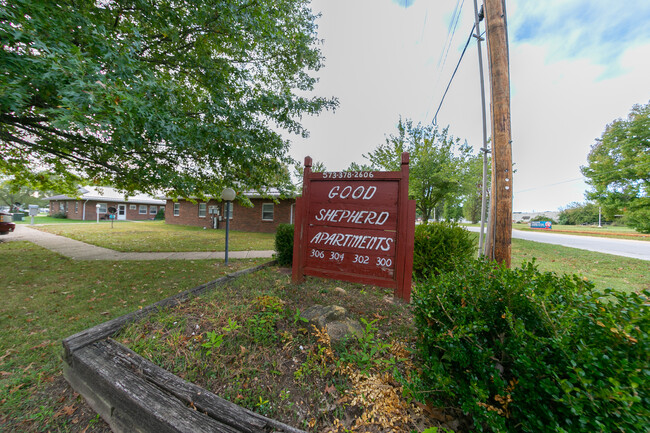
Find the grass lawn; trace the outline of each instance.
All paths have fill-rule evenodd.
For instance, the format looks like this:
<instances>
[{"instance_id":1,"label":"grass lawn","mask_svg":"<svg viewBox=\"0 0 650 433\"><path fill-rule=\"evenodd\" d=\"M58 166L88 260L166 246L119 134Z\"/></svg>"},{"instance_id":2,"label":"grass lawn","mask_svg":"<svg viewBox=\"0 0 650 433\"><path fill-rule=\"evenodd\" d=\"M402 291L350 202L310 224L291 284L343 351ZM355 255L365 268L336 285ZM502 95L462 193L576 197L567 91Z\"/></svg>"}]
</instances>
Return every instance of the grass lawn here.
<instances>
[{"instance_id":1,"label":"grass lawn","mask_svg":"<svg viewBox=\"0 0 650 433\"><path fill-rule=\"evenodd\" d=\"M525 231L533 231L545 233L559 233L577 235L612 238L650 241L650 234L646 234L640 233L631 228L622 226L605 226L601 227L593 226L571 225L565 225L553 224L552 230L538 229L534 229L530 228L528 223L514 223L513 229ZM480 224L460 224L464 226L480 227Z\"/></svg>"},{"instance_id":2,"label":"grass lawn","mask_svg":"<svg viewBox=\"0 0 650 433\"><path fill-rule=\"evenodd\" d=\"M34 224L84 224L93 223L97 224L95 220L90 221L86 220L86 221L77 220L60 218L56 218L48 216L34 216ZM31 216L24 216L22 221L13 221L17 224L22 224L31 225ZM104 221L100 222L104 224Z\"/></svg>"},{"instance_id":3,"label":"grass lawn","mask_svg":"<svg viewBox=\"0 0 650 433\"><path fill-rule=\"evenodd\" d=\"M73 225L49 225L33 227L40 230L64 236L98 246L124 252L164 252L225 251L225 230L205 229L198 227L167 224L162 221L154 222L115 222L112 229L110 222L102 222L93 224ZM229 236L229 251L266 250L274 250L274 233L258 233L235 231L231 230Z\"/></svg>"},{"instance_id":4,"label":"grass lawn","mask_svg":"<svg viewBox=\"0 0 650 433\"><path fill-rule=\"evenodd\" d=\"M523 261L529 261L534 257L540 270L558 273L579 274L595 283L596 287L600 289L611 288L628 292L646 289L650 289L650 261L605 254L578 249L517 239L512 239L512 267L519 267Z\"/></svg>"},{"instance_id":5,"label":"grass lawn","mask_svg":"<svg viewBox=\"0 0 650 433\"><path fill-rule=\"evenodd\" d=\"M546 233L559 233L575 235L603 237L610 238L650 241L650 234L642 234L631 228L618 226L605 226L601 227L595 226L571 225L564 225L554 224L551 230L537 229L530 228L528 224L513 224L513 229L525 231L534 231Z\"/></svg>"},{"instance_id":6,"label":"grass lawn","mask_svg":"<svg viewBox=\"0 0 650 433\"><path fill-rule=\"evenodd\" d=\"M90 425L89 431L102 431L103 422L94 419L95 415L69 390L61 374L62 339L79 331L119 316L240 269L252 267L266 259L244 260L233 260L228 268L214 261L166 261L132 262L73 261L27 242L0 242L0 273L2 280L0 291L3 299L0 309L0 431L82 431Z\"/></svg>"}]
</instances>

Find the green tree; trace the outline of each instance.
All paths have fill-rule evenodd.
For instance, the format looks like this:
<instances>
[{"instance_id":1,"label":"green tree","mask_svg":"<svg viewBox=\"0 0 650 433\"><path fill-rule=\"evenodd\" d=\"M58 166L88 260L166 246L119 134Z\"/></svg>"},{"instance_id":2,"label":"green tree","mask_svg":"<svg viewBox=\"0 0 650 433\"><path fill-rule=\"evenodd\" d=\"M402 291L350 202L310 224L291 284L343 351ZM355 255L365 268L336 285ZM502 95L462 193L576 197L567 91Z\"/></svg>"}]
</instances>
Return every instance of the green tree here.
<instances>
[{"instance_id":1,"label":"green tree","mask_svg":"<svg viewBox=\"0 0 650 433\"><path fill-rule=\"evenodd\" d=\"M459 198L457 197L449 197L444 200L443 211L443 216L445 221L449 221L456 222L460 221L463 217L463 207Z\"/></svg>"},{"instance_id":2,"label":"green tree","mask_svg":"<svg viewBox=\"0 0 650 433\"><path fill-rule=\"evenodd\" d=\"M304 167L304 162L296 162L293 167L293 177L297 180L293 183L294 187L292 190L293 193L302 194ZM312 163L311 172L314 173L323 172L327 171L325 164L321 161L313 161Z\"/></svg>"},{"instance_id":3,"label":"green tree","mask_svg":"<svg viewBox=\"0 0 650 433\"><path fill-rule=\"evenodd\" d=\"M558 219L559 224L568 225L593 224L598 222L599 214L599 206L594 203L584 203L573 202L566 206L565 208L561 209Z\"/></svg>"},{"instance_id":4,"label":"green tree","mask_svg":"<svg viewBox=\"0 0 650 433\"><path fill-rule=\"evenodd\" d=\"M587 182L593 189L586 194L588 199L594 200L608 209L609 214L613 208L622 210L626 223L641 232L650 234L650 104L642 105L635 105L626 119L618 119L607 126L601 138L596 140L588 156L588 164L582 167L582 172L587 178Z\"/></svg>"},{"instance_id":5,"label":"green tree","mask_svg":"<svg viewBox=\"0 0 650 433\"><path fill-rule=\"evenodd\" d=\"M390 135L384 144L379 145L375 150L364 156L374 168L390 171L399 171L402 152L406 151L410 153L409 193L416 201L417 209L425 221L431 218L434 210L448 198L458 198L463 196L465 187L471 148L466 143L461 143L460 138L455 138L448 133L448 127L441 130L430 125L415 124L410 120L403 121L401 118L397 126L398 131L396 135Z\"/></svg>"},{"instance_id":6,"label":"green tree","mask_svg":"<svg viewBox=\"0 0 650 433\"><path fill-rule=\"evenodd\" d=\"M365 164L359 164L355 162L353 162L343 171L350 172L351 172L373 171L373 167L371 165Z\"/></svg>"},{"instance_id":7,"label":"green tree","mask_svg":"<svg viewBox=\"0 0 650 433\"><path fill-rule=\"evenodd\" d=\"M553 224L557 224L559 223L552 218L545 215L538 215L530 219L531 222L545 221L550 222Z\"/></svg>"},{"instance_id":8,"label":"green tree","mask_svg":"<svg viewBox=\"0 0 650 433\"><path fill-rule=\"evenodd\" d=\"M34 204L40 206L44 206L49 203L41 197L45 195L26 186L21 186L10 180L5 180L0 183L0 205L9 207L10 211L17 207L26 207L31 204Z\"/></svg>"},{"instance_id":9,"label":"green tree","mask_svg":"<svg viewBox=\"0 0 650 433\"><path fill-rule=\"evenodd\" d=\"M474 224L480 221L481 213L483 174L483 156L479 154L470 157L468 163L468 169L466 185L465 198L463 202L463 216ZM488 157L488 168L487 179L489 184L491 168L490 162ZM489 185L485 193L489 196ZM489 199L486 203L486 210L489 206Z\"/></svg>"},{"instance_id":10,"label":"green tree","mask_svg":"<svg viewBox=\"0 0 650 433\"><path fill-rule=\"evenodd\" d=\"M49 175L58 175L72 193L76 182L110 185L129 192L165 190L168 197L218 195L226 184L249 189L265 188L278 172L286 173L285 185L291 184L286 167L293 162L287 155L289 142L280 135L282 131L307 135L299 121L302 114L314 114L336 106L337 100L306 96L316 81L310 74L321 67L322 56L318 47L315 20L306 0L163 0L47 1L13 0L0 5L0 33L2 37L0 88L0 174L13 175L21 183L61 188L63 184L50 182Z\"/></svg>"}]
</instances>

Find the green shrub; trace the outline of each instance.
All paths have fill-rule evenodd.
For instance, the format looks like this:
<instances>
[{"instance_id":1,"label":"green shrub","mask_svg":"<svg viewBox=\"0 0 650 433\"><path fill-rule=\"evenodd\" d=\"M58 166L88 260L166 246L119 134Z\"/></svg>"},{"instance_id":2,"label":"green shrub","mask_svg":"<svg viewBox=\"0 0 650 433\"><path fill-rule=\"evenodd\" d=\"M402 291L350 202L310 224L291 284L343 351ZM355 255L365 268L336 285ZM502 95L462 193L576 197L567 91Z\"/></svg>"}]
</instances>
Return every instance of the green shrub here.
<instances>
[{"instance_id":1,"label":"green shrub","mask_svg":"<svg viewBox=\"0 0 650 433\"><path fill-rule=\"evenodd\" d=\"M67 219L67 214L63 212L58 212L51 215L54 218L63 219Z\"/></svg>"},{"instance_id":2,"label":"green shrub","mask_svg":"<svg viewBox=\"0 0 650 433\"><path fill-rule=\"evenodd\" d=\"M414 295L415 320L418 331L418 352L422 365L421 381L424 395L433 396L434 403L454 406L471 415L478 431L520 432L645 432L650 422L650 347L647 333L650 328L648 305L650 292L625 294L608 289L604 292L595 291L593 284L578 277L539 272L532 262L513 270L482 261L474 261L461 273L449 273L417 286Z\"/></svg>"},{"instance_id":3,"label":"green shrub","mask_svg":"<svg viewBox=\"0 0 650 433\"><path fill-rule=\"evenodd\" d=\"M464 263L471 260L476 250L474 238L469 231L455 223L445 222L437 222L416 226L414 242L414 257L413 272L415 277L419 279L425 279L432 275L437 275L451 271L460 263Z\"/></svg>"},{"instance_id":4,"label":"green shrub","mask_svg":"<svg viewBox=\"0 0 650 433\"><path fill-rule=\"evenodd\" d=\"M529 220L532 222L543 221L548 221L552 223L557 225L559 223L552 218L543 215L539 215Z\"/></svg>"},{"instance_id":5,"label":"green shrub","mask_svg":"<svg viewBox=\"0 0 650 433\"><path fill-rule=\"evenodd\" d=\"M597 223L599 219L599 205L592 203L582 203L574 202L569 204L566 208L562 209L558 217L559 224L564 225L576 225Z\"/></svg>"},{"instance_id":6,"label":"green shrub","mask_svg":"<svg viewBox=\"0 0 650 433\"><path fill-rule=\"evenodd\" d=\"M276 260L280 266L292 266L293 252L294 224L280 224L277 229L275 237L275 242Z\"/></svg>"},{"instance_id":7,"label":"green shrub","mask_svg":"<svg viewBox=\"0 0 650 433\"><path fill-rule=\"evenodd\" d=\"M164 207L160 207L154 218L154 220L158 221L159 220L165 220L165 209Z\"/></svg>"}]
</instances>

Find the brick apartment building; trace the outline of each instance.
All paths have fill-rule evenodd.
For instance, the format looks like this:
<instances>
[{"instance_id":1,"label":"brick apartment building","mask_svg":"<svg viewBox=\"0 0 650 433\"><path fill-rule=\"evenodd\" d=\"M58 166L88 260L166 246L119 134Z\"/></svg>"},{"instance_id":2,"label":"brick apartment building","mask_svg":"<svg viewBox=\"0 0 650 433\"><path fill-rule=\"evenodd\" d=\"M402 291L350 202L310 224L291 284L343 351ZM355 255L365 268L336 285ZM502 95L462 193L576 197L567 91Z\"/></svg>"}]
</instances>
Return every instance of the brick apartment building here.
<instances>
[{"instance_id":1,"label":"brick apartment building","mask_svg":"<svg viewBox=\"0 0 650 433\"><path fill-rule=\"evenodd\" d=\"M49 202L49 215L64 213L68 219L79 220L96 220L98 215L101 220L108 217L110 208L116 208L115 216L117 220L148 220L153 219L159 210L165 207L165 201L143 194L137 194L127 197L112 187L79 187L79 197L73 197L65 195L58 195L46 198Z\"/></svg>"},{"instance_id":2,"label":"brick apartment building","mask_svg":"<svg viewBox=\"0 0 650 433\"><path fill-rule=\"evenodd\" d=\"M270 199L251 194L246 194L254 207L244 207L236 201L232 202L230 217L230 229L242 231L275 233L278 225L284 223L294 223L295 198L280 198L276 197L277 203ZM225 204L222 200L212 199L205 202L192 202L185 200L174 201L166 199L165 222L169 224L189 225L210 228L225 228Z\"/></svg>"}]
</instances>

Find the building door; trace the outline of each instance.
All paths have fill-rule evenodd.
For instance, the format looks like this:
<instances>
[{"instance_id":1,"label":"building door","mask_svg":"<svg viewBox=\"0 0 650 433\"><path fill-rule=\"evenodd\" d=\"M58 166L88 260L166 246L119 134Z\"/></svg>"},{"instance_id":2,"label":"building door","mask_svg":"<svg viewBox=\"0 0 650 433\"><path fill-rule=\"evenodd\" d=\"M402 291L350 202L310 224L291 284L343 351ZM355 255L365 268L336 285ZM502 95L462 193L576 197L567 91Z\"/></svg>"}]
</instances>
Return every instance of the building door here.
<instances>
[{"instance_id":1,"label":"building door","mask_svg":"<svg viewBox=\"0 0 650 433\"><path fill-rule=\"evenodd\" d=\"M118 205L117 220L126 220L126 205L124 204L120 204Z\"/></svg>"}]
</instances>

